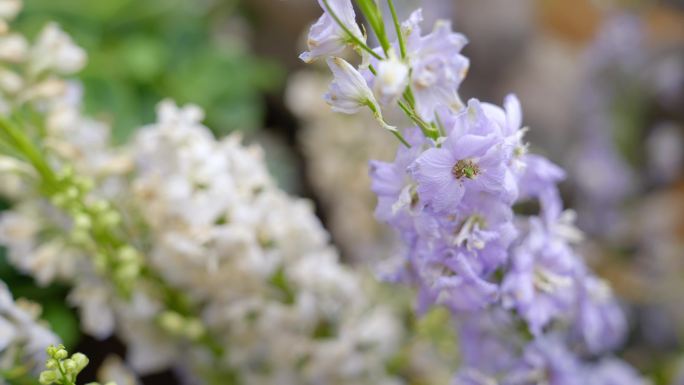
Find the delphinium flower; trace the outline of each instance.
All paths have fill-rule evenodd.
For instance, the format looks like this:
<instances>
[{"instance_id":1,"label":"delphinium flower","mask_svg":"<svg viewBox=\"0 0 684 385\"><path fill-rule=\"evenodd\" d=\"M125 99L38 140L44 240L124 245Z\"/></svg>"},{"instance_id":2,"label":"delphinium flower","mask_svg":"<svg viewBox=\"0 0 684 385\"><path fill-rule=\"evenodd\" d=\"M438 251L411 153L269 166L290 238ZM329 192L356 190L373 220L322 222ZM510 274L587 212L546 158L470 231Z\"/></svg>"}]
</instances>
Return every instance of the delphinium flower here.
<instances>
[{"instance_id":1,"label":"delphinium flower","mask_svg":"<svg viewBox=\"0 0 684 385\"><path fill-rule=\"evenodd\" d=\"M319 3L325 12L314 25L311 30L307 43L309 48L308 52L303 53L300 57L304 62L310 62L320 57L341 53L344 49L355 41L365 41L365 38L355 20L355 14L354 9L350 1L346 0L319 0Z\"/></svg>"},{"instance_id":2,"label":"delphinium flower","mask_svg":"<svg viewBox=\"0 0 684 385\"><path fill-rule=\"evenodd\" d=\"M673 370L662 363L671 361L672 351L681 350L681 307L674 293L681 293L682 247L679 220L681 209L681 183L683 174L684 120L679 112L684 101L684 60L682 35L652 28L652 14L611 7L606 13L594 39L584 53L582 77L574 115L582 117L573 123L579 128L567 162L568 171L576 181L571 187L577 203L579 226L593 235L591 249L597 269L615 277L615 290L629 306L633 321L630 335L634 335L626 349L630 356L639 357L640 366L660 379L672 378ZM669 11L667 7L654 6L648 10L655 14Z\"/></svg>"},{"instance_id":3,"label":"delphinium flower","mask_svg":"<svg viewBox=\"0 0 684 385\"><path fill-rule=\"evenodd\" d=\"M286 103L304 125L297 136L305 156L307 174L326 218L326 224L345 261L353 264L356 270L365 270L372 268L390 270L392 266L384 267L399 245L389 228L378 222L373 215L375 196L370 188L371 181L367 171L367 160L372 157L386 158L394 153L398 143L386 140L386 133L381 130L367 130L373 122L372 116L361 114L351 115L335 113L326 107L322 97L330 81L330 76L314 69L308 69L291 76L286 93ZM448 382L451 375L450 369L456 361L455 341L443 335L451 336L454 332L448 322L443 322L449 315L438 309L419 319L414 316L411 301L412 295L409 288L398 291L396 286L384 284L379 297L373 296L374 301L386 303L404 319L409 319L400 348L390 364L399 370L402 378L409 384L418 383L435 384Z\"/></svg>"},{"instance_id":4,"label":"delphinium flower","mask_svg":"<svg viewBox=\"0 0 684 385\"><path fill-rule=\"evenodd\" d=\"M392 131L402 143L393 162L371 161L372 188L378 196L377 217L395 229L404 246L403 259L399 269L388 278L418 287L417 309L422 312L435 305L443 305L450 309L457 326L464 364L454 379L454 384L501 384L505 385L613 383L628 378L635 383L644 383L634 371L605 369L603 363L615 366L616 359L594 363L592 359L621 343L625 327L625 319L607 284L594 276L575 249L582 235L573 226L574 213L564 210L557 185L565 176L562 169L540 156L529 154L525 142L521 103L513 96L507 97L503 108L471 99L465 106L458 95L458 87L468 68L468 61L459 52L466 42L464 37L451 31L449 22L438 21L432 34L423 35L419 27L420 11L414 12L408 21L399 23L392 0L388 2L397 38L396 42L389 42L378 3L368 0L358 0L358 4L381 45L376 49L354 40L363 57L360 69L367 83L358 85L357 93L377 92L376 101L385 89L374 84L383 80L379 68L382 63L396 61L395 52L409 69L410 79L399 93L396 104L417 127ZM538 207L538 212L531 215L516 214L517 205L529 202ZM375 105L367 105L376 116Z\"/></svg>"},{"instance_id":5,"label":"delphinium flower","mask_svg":"<svg viewBox=\"0 0 684 385\"><path fill-rule=\"evenodd\" d=\"M41 309L39 305L22 299L15 301L5 283L0 281L0 383L18 381L38 375L42 363L45 359L45 347L58 342L58 337L42 322L38 318Z\"/></svg>"}]
</instances>

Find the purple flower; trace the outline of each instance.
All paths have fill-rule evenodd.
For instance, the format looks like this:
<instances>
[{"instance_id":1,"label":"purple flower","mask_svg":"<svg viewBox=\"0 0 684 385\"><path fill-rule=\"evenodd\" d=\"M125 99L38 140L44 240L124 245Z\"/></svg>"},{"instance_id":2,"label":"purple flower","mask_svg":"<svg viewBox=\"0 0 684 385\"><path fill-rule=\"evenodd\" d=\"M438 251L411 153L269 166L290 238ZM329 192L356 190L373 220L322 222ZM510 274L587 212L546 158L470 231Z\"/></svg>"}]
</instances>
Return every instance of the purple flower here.
<instances>
[{"instance_id":1,"label":"purple flower","mask_svg":"<svg viewBox=\"0 0 684 385\"><path fill-rule=\"evenodd\" d=\"M352 40L348 33L338 24L329 12L328 5L335 15L354 36L359 40L365 42L365 38L356 21L356 17L351 0L319 0L319 3L325 12L311 28L307 42L309 51L301 54L300 59L305 62L309 63L321 57L327 57L341 53L350 42Z\"/></svg>"},{"instance_id":2,"label":"purple flower","mask_svg":"<svg viewBox=\"0 0 684 385\"><path fill-rule=\"evenodd\" d=\"M457 373L451 385L498 385L498 381L493 377L485 374L477 370L471 368L467 368Z\"/></svg>"},{"instance_id":3,"label":"purple flower","mask_svg":"<svg viewBox=\"0 0 684 385\"><path fill-rule=\"evenodd\" d=\"M529 222L530 230L521 243L513 250L510 270L507 273L502 284L502 288L504 299L504 306L515 309L522 318L526 320L530 331L537 336L541 335L544 327L552 320L570 314L576 292L574 276L580 265L580 261L566 241L552 233L542 222L539 218L531 218Z\"/></svg>"},{"instance_id":4,"label":"purple flower","mask_svg":"<svg viewBox=\"0 0 684 385\"><path fill-rule=\"evenodd\" d=\"M565 172L558 166L554 164L544 157L537 155L529 154L524 156L525 169L519 179L520 191L520 200L535 198L539 200L541 206L543 219L548 222L556 220L560 215L563 209L563 203L557 187L558 183L565 179Z\"/></svg>"},{"instance_id":5,"label":"purple flower","mask_svg":"<svg viewBox=\"0 0 684 385\"><path fill-rule=\"evenodd\" d=\"M405 131L405 137L412 147L399 146L394 162L385 162L374 160L370 160L371 190L377 195L378 201L375 214L379 220L389 223L396 228L405 230L413 227L410 211L416 209L418 197L414 187L416 187L407 170L409 166L422 153L422 144L425 140L419 129L414 128Z\"/></svg>"},{"instance_id":6,"label":"purple flower","mask_svg":"<svg viewBox=\"0 0 684 385\"><path fill-rule=\"evenodd\" d=\"M422 203L435 212L447 212L455 210L466 195L475 195L479 193L489 193L499 196L505 201L512 200L516 189L515 182L510 176L506 166L507 159L510 155L504 146L503 138L496 134L495 123L488 119L476 101L470 101L469 108L460 114L466 123L453 128L440 146L425 151L410 168L412 174L418 185L418 193Z\"/></svg>"},{"instance_id":7,"label":"purple flower","mask_svg":"<svg viewBox=\"0 0 684 385\"><path fill-rule=\"evenodd\" d=\"M614 358L606 358L591 367L587 370L586 381L586 385L648 385L649 383L642 378L633 367L621 360Z\"/></svg>"},{"instance_id":8,"label":"purple flower","mask_svg":"<svg viewBox=\"0 0 684 385\"><path fill-rule=\"evenodd\" d=\"M526 344L516 330L516 323L511 314L498 307L470 314L461 314L458 321L459 343L460 354L464 369L459 373L464 373L468 377L467 372L475 372L487 377L500 377L500 374L510 371L519 361L520 347Z\"/></svg>"},{"instance_id":9,"label":"purple flower","mask_svg":"<svg viewBox=\"0 0 684 385\"><path fill-rule=\"evenodd\" d=\"M521 361L516 368L510 371L502 382L502 385L536 385L540 384L557 385L585 385L583 369L575 356L566 348L562 339L554 336L536 340L529 344L525 349Z\"/></svg>"},{"instance_id":10,"label":"purple flower","mask_svg":"<svg viewBox=\"0 0 684 385\"><path fill-rule=\"evenodd\" d=\"M434 120L436 109L441 106L448 107L455 111L460 110L463 106L457 91L469 68L469 60L459 53L467 43L467 39L461 34L452 32L450 23L446 21L438 21L435 25L433 32L425 36L421 36L421 30L419 24L422 20L422 15L420 11L415 11L402 27L407 37L407 54L412 71L410 84L416 98L416 106L418 114L425 120L430 121Z\"/></svg>"},{"instance_id":11,"label":"purple flower","mask_svg":"<svg viewBox=\"0 0 684 385\"><path fill-rule=\"evenodd\" d=\"M574 328L575 333L585 345L590 353L599 354L615 348L623 342L627 328L627 322L623 311L613 296L610 286L601 279L587 275L578 275L578 308Z\"/></svg>"},{"instance_id":12,"label":"purple flower","mask_svg":"<svg viewBox=\"0 0 684 385\"><path fill-rule=\"evenodd\" d=\"M481 194L473 197L461 205L453 214L441 217L438 221L441 240L449 247L455 248L468 255L480 265L482 274L487 276L507 261L509 247L518 234L513 222L513 211L509 205L488 194Z\"/></svg>"},{"instance_id":13,"label":"purple flower","mask_svg":"<svg viewBox=\"0 0 684 385\"><path fill-rule=\"evenodd\" d=\"M472 262L471 257L464 253L451 251L446 251L443 258L438 262L433 264L430 273L435 274L434 278L429 276L423 277L432 282L431 290L436 294L435 302L446 306L454 311L470 311L484 308L498 299L499 290L497 284L488 281L482 277L482 272L479 264Z\"/></svg>"}]
</instances>

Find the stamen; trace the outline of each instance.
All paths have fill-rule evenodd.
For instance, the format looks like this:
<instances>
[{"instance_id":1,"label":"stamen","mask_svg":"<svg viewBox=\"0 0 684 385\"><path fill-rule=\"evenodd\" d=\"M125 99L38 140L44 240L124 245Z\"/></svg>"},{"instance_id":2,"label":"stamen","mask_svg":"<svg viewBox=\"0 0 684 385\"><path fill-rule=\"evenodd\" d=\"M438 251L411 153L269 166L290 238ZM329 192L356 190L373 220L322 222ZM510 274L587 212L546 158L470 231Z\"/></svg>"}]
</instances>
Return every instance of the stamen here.
<instances>
[{"instance_id":1,"label":"stamen","mask_svg":"<svg viewBox=\"0 0 684 385\"><path fill-rule=\"evenodd\" d=\"M460 180L464 178L470 179L474 179L478 175L480 171L479 166L471 159L464 159L459 161L452 167L452 173L456 179Z\"/></svg>"}]
</instances>

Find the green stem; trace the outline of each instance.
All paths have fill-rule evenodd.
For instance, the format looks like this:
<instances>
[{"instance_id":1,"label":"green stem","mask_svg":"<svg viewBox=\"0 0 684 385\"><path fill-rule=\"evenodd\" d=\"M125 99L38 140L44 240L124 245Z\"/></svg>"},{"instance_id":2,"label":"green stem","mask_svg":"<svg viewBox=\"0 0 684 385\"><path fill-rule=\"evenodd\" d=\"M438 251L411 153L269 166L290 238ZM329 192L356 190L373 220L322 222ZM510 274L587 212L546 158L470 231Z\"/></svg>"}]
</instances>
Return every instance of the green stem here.
<instances>
[{"instance_id":1,"label":"green stem","mask_svg":"<svg viewBox=\"0 0 684 385\"><path fill-rule=\"evenodd\" d=\"M41 153L28 137L5 118L0 118L0 132L4 133L10 145L14 145L14 148L26 158L34 167L44 180L47 188L51 189L55 186L57 179L53 171L43 157Z\"/></svg>"},{"instance_id":2,"label":"green stem","mask_svg":"<svg viewBox=\"0 0 684 385\"><path fill-rule=\"evenodd\" d=\"M402 59L406 59L407 54L406 50L406 46L403 35L401 29L400 23L398 19L395 7L393 0L387 0L388 4L393 20L399 44Z\"/></svg>"},{"instance_id":3,"label":"green stem","mask_svg":"<svg viewBox=\"0 0 684 385\"><path fill-rule=\"evenodd\" d=\"M347 27L332 10L332 9L329 5L328 0L322 0L328 12L334 20L345 32L354 44L367 52L372 56L381 61L383 58L375 52L362 41L347 28Z\"/></svg>"},{"instance_id":4,"label":"green stem","mask_svg":"<svg viewBox=\"0 0 684 385\"><path fill-rule=\"evenodd\" d=\"M385 30L383 18L375 0L355 0L376 35L386 56L391 46Z\"/></svg>"},{"instance_id":5,"label":"green stem","mask_svg":"<svg viewBox=\"0 0 684 385\"><path fill-rule=\"evenodd\" d=\"M63 381L61 384L62 385L75 385L68 377L62 366L62 363L58 361L57 362L57 367L62 377Z\"/></svg>"},{"instance_id":6,"label":"green stem","mask_svg":"<svg viewBox=\"0 0 684 385\"><path fill-rule=\"evenodd\" d=\"M439 131L435 129L429 125L422 119L408 106L404 102L400 101L398 103L399 106L409 118L417 124L425 136L432 139L438 139L439 135Z\"/></svg>"}]
</instances>

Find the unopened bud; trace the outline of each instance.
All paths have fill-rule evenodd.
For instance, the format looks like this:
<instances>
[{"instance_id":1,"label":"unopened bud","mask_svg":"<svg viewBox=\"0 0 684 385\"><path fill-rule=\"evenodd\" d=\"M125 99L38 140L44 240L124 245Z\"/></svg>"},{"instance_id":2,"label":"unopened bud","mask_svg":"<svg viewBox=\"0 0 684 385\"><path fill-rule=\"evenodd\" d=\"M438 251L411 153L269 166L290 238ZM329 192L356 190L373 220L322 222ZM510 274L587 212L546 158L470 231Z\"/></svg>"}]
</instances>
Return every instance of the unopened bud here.
<instances>
[{"instance_id":1,"label":"unopened bud","mask_svg":"<svg viewBox=\"0 0 684 385\"><path fill-rule=\"evenodd\" d=\"M57 374L52 370L48 370L40 373L39 380L40 384L45 385L49 385L53 383L57 380Z\"/></svg>"}]
</instances>

